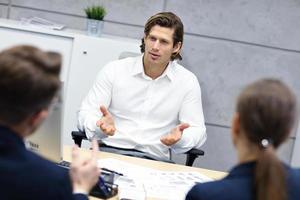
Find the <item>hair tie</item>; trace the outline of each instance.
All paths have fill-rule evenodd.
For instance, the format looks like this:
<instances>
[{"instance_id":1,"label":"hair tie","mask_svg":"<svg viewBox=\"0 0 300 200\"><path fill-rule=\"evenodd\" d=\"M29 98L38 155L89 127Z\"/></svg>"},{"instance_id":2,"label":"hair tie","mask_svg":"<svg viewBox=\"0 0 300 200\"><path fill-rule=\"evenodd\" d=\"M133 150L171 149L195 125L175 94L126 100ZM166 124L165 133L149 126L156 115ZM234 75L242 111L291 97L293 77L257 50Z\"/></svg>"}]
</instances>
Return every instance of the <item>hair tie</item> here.
<instances>
[{"instance_id":1,"label":"hair tie","mask_svg":"<svg viewBox=\"0 0 300 200\"><path fill-rule=\"evenodd\" d=\"M262 139L261 141L261 145L263 148L267 148L270 144L269 140L267 139Z\"/></svg>"}]
</instances>

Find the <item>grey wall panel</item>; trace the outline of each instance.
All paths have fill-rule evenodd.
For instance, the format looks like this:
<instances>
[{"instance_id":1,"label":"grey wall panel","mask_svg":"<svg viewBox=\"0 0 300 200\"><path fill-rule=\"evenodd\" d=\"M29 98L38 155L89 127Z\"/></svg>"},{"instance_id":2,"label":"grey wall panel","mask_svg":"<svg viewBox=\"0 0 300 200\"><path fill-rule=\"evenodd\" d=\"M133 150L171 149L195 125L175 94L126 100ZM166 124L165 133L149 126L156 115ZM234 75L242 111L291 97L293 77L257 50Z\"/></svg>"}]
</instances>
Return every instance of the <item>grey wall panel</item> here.
<instances>
[{"instance_id":1,"label":"grey wall panel","mask_svg":"<svg viewBox=\"0 0 300 200\"><path fill-rule=\"evenodd\" d=\"M286 163L290 163L291 161L293 150L293 148L295 140L294 138L289 138L285 143L280 146L280 148L279 148L277 153L280 159Z\"/></svg>"},{"instance_id":2,"label":"grey wall panel","mask_svg":"<svg viewBox=\"0 0 300 200\"><path fill-rule=\"evenodd\" d=\"M207 126L207 133L208 137L206 143L204 144L202 148L205 152L205 156L202 158L198 158L196 162L195 161L195 166L211 169L225 171L229 170L237 161L237 157L233 145L232 145L230 133L230 129L224 128L215 127L211 126Z\"/></svg>"},{"instance_id":3,"label":"grey wall panel","mask_svg":"<svg viewBox=\"0 0 300 200\"><path fill-rule=\"evenodd\" d=\"M84 9L89 5L95 5L99 4L104 6L107 10L107 15L104 20L121 22L131 24L139 25L143 25L148 18L150 16L157 12L162 11L163 7L163 0L151 0L151 4L147 1L133 0L90 0L86 1L78 0L67 0L63 1L59 0L48 0L44 1L36 0L26 0L28 1L20 0L14 0L11 2L15 5L30 7L40 9L65 13L74 15L85 16Z\"/></svg>"},{"instance_id":4,"label":"grey wall panel","mask_svg":"<svg viewBox=\"0 0 300 200\"><path fill-rule=\"evenodd\" d=\"M226 171L230 169L237 161L236 154L232 144L231 145L230 129L211 126L207 126L207 135L208 137L206 143L200 148L205 151L205 155L197 158L193 166L198 167L211 169L215 170ZM184 164L185 160L185 155L179 154L181 155L173 155L173 158L176 163Z\"/></svg>"},{"instance_id":5,"label":"grey wall panel","mask_svg":"<svg viewBox=\"0 0 300 200\"><path fill-rule=\"evenodd\" d=\"M135 38L139 39L143 37L144 31L144 27L142 26L133 26L122 24L109 22L105 22L103 32L109 34L126 37Z\"/></svg>"},{"instance_id":6,"label":"grey wall panel","mask_svg":"<svg viewBox=\"0 0 300 200\"><path fill-rule=\"evenodd\" d=\"M85 1L79 0L63 0L65 1L57 0L46 0L42 1L36 0L25 0L27 1L21 0L12 0L12 5L20 6L25 7L39 9L47 11L61 12L66 14L70 14L82 16L85 16L84 12L84 8L88 5L89 5L90 0Z\"/></svg>"},{"instance_id":7,"label":"grey wall panel","mask_svg":"<svg viewBox=\"0 0 300 200\"><path fill-rule=\"evenodd\" d=\"M1 5L3 3L4 4L8 4L9 0L0 0Z\"/></svg>"},{"instance_id":8,"label":"grey wall panel","mask_svg":"<svg viewBox=\"0 0 300 200\"><path fill-rule=\"evenodd\" d=\"M7 11L8 7L3 5L0 5L0 18L6 18L7 16Z\"/></svg>"},{"instance_id":9,"label":"grey wall panel","mask_svg":"<svg viewBox=\"0 0 300 200\"><path fill-rule=\"evenodd\" d=\"M293 153L292 157L292 161L291 162L292 166L300 168L300 127L298 127L296 138L294 145ZM300 121L299 122L300 124Z\"/></svg>"},{"instance_id":10,"label":"grey wall panel","mask_svg":"<svg viewBox=\"0 0 300 200\"><path fill-rule=\"evenodd\" d=\"M107 20L115 21L129 24L140 25L144 25L147 19L154 14L162 11L164 1L162 0L140 1L142 0L107 0L106 3L108 11Z\"/></svg>"},{"instance_id":11,"label":"grey wall panel","mask_svg":"<svg viewBox=\"0 0 300 200\"><path fill-rule=\"evenodd\" d=\"M283 48L300 50L300 46L298 45L300 42L300 11L299 13L300 5L298 0L288 0L284 1L280 0L252 0L254 1L240 0L212 1L202 0L197 1L191 0L186 1L178 0L168 0L166 9L177 13L183 20L187 32L224 38L280 47Z\"/></svg>"},{"instance_id":12,"label":"grey wall panel","mask_svg":"<svg viewBox=\"0 0 300 200\"><path fill-rule=\"evenodd\" d=\"M186 35L183 48L183 65L195 73L199 80L202 90L202 96L205 119L209 123L224 125L229 126L231 117L233 113L237 95L246 84L263 77L274 77L279 78L288 83L294 90L300 99L300 86L299 82L300 66L300 53L297 53L243 44L198 37Z\"/></svg>"},{"instance_id":13,"label":"grey wall panel","mask_svg":"<svg viewBox=\"0 0 300 200\"><path fill-rule=\"evenodd\" d=\"M35 16L44 18L55 22L64 24L69 28L79 29L84 30L86 27L86 19L84 18L71 16L69 15L63 15L55 13L44 12L35 10L20 8L16 7L12 7L11 10L10 15L10 19L14 19L19 20L22 18L26 18Z\"/></svg>"}]
</instances>

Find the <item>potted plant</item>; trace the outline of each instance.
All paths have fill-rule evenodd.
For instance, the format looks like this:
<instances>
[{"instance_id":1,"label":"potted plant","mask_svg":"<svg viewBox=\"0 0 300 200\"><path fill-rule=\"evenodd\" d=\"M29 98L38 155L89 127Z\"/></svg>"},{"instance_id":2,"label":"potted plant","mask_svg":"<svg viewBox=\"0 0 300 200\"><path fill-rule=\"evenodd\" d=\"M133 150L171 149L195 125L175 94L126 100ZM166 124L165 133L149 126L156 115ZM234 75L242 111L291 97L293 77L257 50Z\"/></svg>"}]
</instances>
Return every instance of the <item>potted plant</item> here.
<instances>
[{"instance_id":1,"label":"potted plant","mask_svg":"<svg viewBox=\"0 0 300 200\"><path fill-rule=\"evenodd\" d=\"M106 9L102 6L91 6L84 9L84 10L88 19L87 22L87 31L88 35L96 36L100 36L102 32L103 24L103 19L106 14Z\"/></svg>"}]
</instances>

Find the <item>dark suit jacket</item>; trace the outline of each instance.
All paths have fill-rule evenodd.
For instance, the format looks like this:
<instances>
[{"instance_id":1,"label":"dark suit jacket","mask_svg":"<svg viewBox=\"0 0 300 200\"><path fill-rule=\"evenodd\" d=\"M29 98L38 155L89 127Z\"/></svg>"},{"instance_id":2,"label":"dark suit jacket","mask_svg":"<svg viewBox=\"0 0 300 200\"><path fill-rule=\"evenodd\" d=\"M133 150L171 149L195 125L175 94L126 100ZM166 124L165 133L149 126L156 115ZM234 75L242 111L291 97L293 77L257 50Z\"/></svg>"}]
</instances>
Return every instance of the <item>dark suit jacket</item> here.
<instances>
[{"instance_id":1,"label":"dark suit jacket","mask_svg":"<svg viewBox=\"0 0 300 200\"><path fill-rule=\"evenodd\" d=\"M235 167L231 170L228 176L221 180L217 181L209 182L195 185L189 192L186 197L187 200L254 200L253 182L255 162L250 162L248 163L242 164ZM288 200L300 200L300 169L296 170L289 167L285 166L287 172L288 194Z\"/></svg>"},{"instance_id":2,"label":"dark suit jacket","mask_svg":"<svg viewBox=\"0 0 300 200\"><path fill-rule=\"evenodd\" d=\"M18 135L6 128L0 126L0 199L3 200L70 200L68 199L84 200L88 199L86 195L80 194L72 195L72 191L70 179L67 171L63 170L52 163L27 150L26 149L23 140Z\"/></svg>"}]
</instances>

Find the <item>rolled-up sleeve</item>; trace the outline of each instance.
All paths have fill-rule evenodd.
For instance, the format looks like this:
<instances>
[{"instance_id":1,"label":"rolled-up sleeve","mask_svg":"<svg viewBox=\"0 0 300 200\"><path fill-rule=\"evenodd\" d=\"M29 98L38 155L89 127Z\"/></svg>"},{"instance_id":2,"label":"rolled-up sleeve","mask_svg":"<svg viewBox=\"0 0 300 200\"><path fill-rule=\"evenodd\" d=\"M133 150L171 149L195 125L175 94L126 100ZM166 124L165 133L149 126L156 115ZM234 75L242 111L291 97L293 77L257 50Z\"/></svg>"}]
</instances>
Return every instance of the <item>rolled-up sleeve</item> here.
<instances>
[{"instance_id":1,"label":"rolled-up sleeve","mask_svg":"<svg viewBox=\"0 0 300 200\"><path fill-rule=\"evenodd\" d=\"M114 78L114 74L113 72L114 68L112 64L107 64L98 74L96 80L87 95L84 99L78 112L78 129L85 132L88 139L94 138L99 139L106 137L102 132L98 126L97 128L96 122L102 117L102 113L100 111L100 106L102 105L108 108L110 104L111 100L112 88Z\"/></svg>"},{"instance_id":2,"label":"rolled-up sleeve","mask_svg":"<svg viewBox=\"0 0 300 200\"><path fill-rule=\"evenodd\" d=\"M201 94L201 89L198 81L195 75L187 84L187 91L182 103L179 114L179 123L187 123L191 126L184 130L181 139L175 144L171 146L172 150L176 153L183 153L193 148L198 148L203 145L207 137L202 105Z\"/></svg>"}]
</instances>

